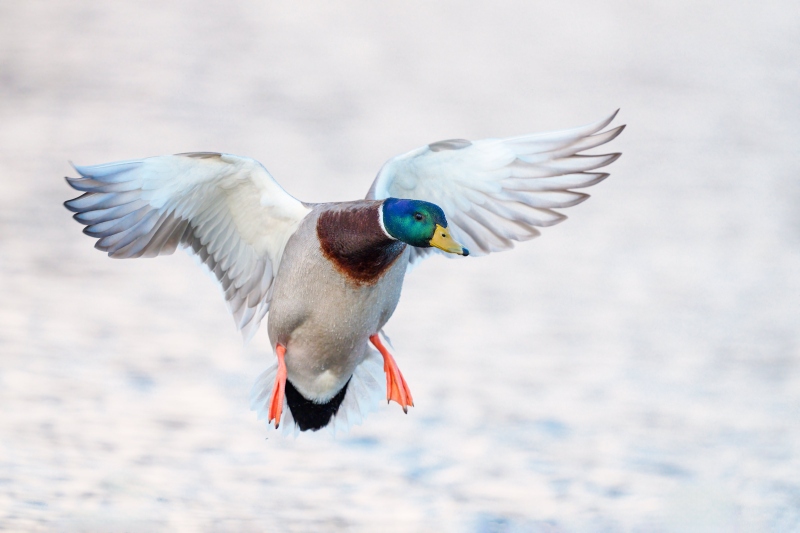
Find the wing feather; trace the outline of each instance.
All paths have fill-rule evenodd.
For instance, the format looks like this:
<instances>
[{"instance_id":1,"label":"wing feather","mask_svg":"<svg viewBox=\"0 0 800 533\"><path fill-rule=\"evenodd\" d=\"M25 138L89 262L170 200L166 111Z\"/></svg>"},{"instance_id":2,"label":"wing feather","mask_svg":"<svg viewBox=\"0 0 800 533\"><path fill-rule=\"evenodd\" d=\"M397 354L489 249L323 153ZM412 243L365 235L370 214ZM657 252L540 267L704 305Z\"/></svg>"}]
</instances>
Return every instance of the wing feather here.
<instances>
[{"instance_id":1,"label":"wing feather","mask_svg":"<svg viewBox=\"0 0 800 533\"><path fill-rule=\"evenodd\" d=\"M609 174L591 171L612 164L621 154L617 153L590 155L579 153L609 143L623 131L625 125L601 131L613 121L616 112L601 120L581 127L560 131L525 135L503 139L490 139L472 142L460 139L437 142L391 159L380 170L367 195L367 199L381 199L391 197L417 199L433 202L444 210L454 234L475 256L512 248L515 241L529 240L539 235L538 227L547 227L563 221L566 216L555 210L571 207L588 199L589 195L573 190L592 186L604 180ZM412 262L431 253L430 249L414 249L410 255Z\"/></svg>"},{"instance_id":2,"label":"wing feather","mask_svg":"<svg viewBox=\"0 0 800 533\"><path fill-rule=\"evenodd\" d=\"M75 166L81 178L67 178L68 185L85 194L64 203L78 222L85 225L84 233L98 239L94 246L115 258L151 257L173 253L180 246L186 249L217 279L238 327L247 339L252 336L269 308L272 284L286 243L310 209L284 191L258 162L248 158L216 153L190 153L89 166Z\"/></svg>"}]
</instances>

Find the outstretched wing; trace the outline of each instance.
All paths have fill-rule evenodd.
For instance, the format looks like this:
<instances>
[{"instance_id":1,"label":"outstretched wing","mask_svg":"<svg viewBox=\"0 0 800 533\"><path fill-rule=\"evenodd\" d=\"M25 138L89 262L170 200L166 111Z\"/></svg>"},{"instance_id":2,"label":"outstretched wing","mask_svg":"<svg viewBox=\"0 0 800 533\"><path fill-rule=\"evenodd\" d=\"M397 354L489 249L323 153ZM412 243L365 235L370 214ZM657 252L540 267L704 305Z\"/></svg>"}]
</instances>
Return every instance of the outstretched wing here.
<instances>
[{"instance_id":1,"label":"outstretched wing","mask_svg":"<svg viewBox=\"0 0 800 533\"><path fill-rule=\"evenodd\" d=\"M253 159L218 153L190 153L90 166L75 166L81 178L66 178L70 186L86 193L64 204L84 226L84 233L99 240L94 246L115 258L151 257L173 253L178 245L196 255L218 280L237 325L246 339L251 338L269 308L272 282L277 272L286 243L310 209L283 190L262 165Z\"/></svg>"},{"instance_id":2,"label":"outstretched wing","mask_svg":"<svg viewBox=\"0 0 800 533\"><path fill-rule=\"evenodd\" d=\"M571 190L588 187L605 179L609 174L591 171L605 166L616 160L621 154L583 155L579 153L612 141L624 129L623 125L599 134L616 117L616 112L609 117L596 123L573 129L501 139L490 139L472 142L459 139L437 142L396 157L384 164L367 195L368 200L392 197L425 200L439 205L445 212L453 235L476 256L513 248L513 242L531 239L541 234L537 228L557 224L567 217L554 210L573 206L587 199L589 195ZM432 252L432 248L413 248L411 261Z\"/></svg>"}]
</instances>

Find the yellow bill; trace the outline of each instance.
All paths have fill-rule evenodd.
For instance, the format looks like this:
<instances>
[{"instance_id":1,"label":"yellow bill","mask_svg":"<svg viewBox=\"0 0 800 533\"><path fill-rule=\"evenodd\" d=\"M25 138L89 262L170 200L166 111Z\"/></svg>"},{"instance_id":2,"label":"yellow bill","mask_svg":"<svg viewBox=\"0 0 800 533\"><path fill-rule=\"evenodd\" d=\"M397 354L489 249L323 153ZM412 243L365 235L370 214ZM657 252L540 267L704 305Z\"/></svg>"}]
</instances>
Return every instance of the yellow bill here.
<instances>
[{"instance_id":1,"label":"yellow bill","mask_svg":"<svg viewBox=\"0 0 800 533\"><path fill-rule=\"evenodd\" d=\"M469 255L469 251L453 239L450 233L449 229L443 227L437 224L433 237L429 242L431 246L438 248L446 252L465 256Z\"/></svg>"}]
</instances>

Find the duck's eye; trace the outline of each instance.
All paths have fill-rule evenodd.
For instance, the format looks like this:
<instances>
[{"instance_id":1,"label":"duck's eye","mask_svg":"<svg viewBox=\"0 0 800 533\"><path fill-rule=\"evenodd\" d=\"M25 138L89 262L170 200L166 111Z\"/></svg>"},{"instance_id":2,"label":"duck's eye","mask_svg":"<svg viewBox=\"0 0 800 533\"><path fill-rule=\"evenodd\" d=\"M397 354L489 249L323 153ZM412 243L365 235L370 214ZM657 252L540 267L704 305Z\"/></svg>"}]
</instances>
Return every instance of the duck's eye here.
<instances>
[{"instance_id":1,"label":"duck's eye","mask_svg":"<svg viewBox=\"0 0 800 533\"><path fill-rule=\"evenodd\" d=\"M425 218L424 217L421 213L418 212L414 214L414 216L415 220L420 221L421 221Z\"/></svg>"}]
</instances>

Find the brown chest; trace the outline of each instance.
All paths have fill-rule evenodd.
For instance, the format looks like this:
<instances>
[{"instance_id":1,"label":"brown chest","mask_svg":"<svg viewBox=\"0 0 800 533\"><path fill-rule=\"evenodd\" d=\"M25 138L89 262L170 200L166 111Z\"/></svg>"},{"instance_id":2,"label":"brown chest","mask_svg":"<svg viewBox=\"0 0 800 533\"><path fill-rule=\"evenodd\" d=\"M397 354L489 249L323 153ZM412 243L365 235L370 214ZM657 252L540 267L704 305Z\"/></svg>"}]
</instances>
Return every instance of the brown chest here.
<instances>
[{"instance_id":1,"label":"brown chest","mask_svg":"<svg viewBox=\"0 0 800 533\"><path fill-rule=\"evenodd\" d=\"M375 284L402 254L406 244L388 237L381 228L378 220L380 204L323 212L318 218L316 228L317 234L323 254L343 276L356 285Z\"/></svg>"}]
</instances>

